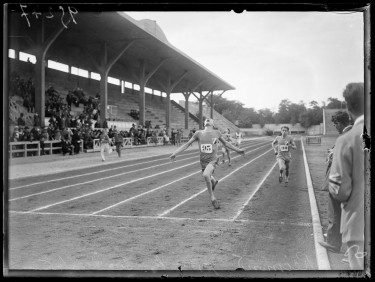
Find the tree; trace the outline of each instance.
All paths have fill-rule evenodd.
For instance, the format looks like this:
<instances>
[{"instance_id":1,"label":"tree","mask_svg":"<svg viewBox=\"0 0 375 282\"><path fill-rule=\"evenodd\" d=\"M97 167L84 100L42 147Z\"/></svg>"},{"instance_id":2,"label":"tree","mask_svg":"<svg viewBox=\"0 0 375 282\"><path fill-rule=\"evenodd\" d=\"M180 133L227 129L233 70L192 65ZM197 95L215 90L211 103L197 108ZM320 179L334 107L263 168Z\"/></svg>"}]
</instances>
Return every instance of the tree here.
<instances>
[{"instance_id":1,"label":"tree","mask_svg":"<svg viewBox=\"0 0 375 282\"><path fill-rule=\"evenodd\" d=\"M330 98L327 99L328 103L326 106L327 109L345 109L346 107L346 102L344 101L340 101L339 99L330 97Z\"/></svg>"},{"instance_id":2,"label":"tree","mask_svg":"<svg viewBox=\"0 0 375 282\"><path fill-rule=\"evenodd\" d=\"M304 111L306 112L301 113L299 117L300 123L303 127L307 129L309 127L312 125L311 117L309 112L308 111Z\"/></svg>"}]
</instances>

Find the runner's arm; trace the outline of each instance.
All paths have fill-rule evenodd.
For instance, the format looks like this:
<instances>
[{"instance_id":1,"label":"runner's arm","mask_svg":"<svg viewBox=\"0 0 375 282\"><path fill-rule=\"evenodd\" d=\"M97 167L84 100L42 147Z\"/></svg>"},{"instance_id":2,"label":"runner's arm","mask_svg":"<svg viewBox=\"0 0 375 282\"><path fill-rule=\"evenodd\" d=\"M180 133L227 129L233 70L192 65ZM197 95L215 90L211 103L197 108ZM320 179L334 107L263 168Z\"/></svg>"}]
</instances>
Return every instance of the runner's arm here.
<instances>
[{"instance_id":1,"label":"runner's arm","mask_svg":"<svg viewBox=\"0 0 375 282\"><path fill-rule=\"evenodd\" d=\"M276 145L278 142L276 138L272 143L272 147L274 150L275 154L277 154Z\"/></svg>"},{"instance_id":2,"label":"runner's arm","mask_svg":"<svg viewBox=\"0 0 375 282\"><path fill-rule=\"evenodd\" d=\"M235 151L240 154L244 154L246 152L242 149L239 149L239 148L226 141L221 137L219 137L219 139L225 147L234 151Z\"/></svg>"},{"instance_id":3,"label":"runner's arm","mask_svg":"<svg viewBox=\"0 0 375 282\"><path fill-rule=\"evenodd\" d=\"M171 154L169 158L172 160L174 160L177 154L181 153L182 152L188 148L196 139L192 137L189 141L182 146L177 149L176 151Z\"/></svg>"}]
</instances>

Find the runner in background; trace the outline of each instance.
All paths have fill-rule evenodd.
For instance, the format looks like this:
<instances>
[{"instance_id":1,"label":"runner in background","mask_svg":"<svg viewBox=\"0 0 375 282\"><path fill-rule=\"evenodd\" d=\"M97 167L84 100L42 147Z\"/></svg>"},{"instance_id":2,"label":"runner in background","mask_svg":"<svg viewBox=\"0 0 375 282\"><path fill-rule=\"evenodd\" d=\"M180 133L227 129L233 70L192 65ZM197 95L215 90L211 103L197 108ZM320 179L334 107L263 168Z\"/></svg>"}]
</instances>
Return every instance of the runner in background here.
<instances>
[{"instance_id":1,"label":"runner in background","mask_svg":"<svg viewBox=\"0 0 375 282\"><path fill-rule=\"evenodd\" d=\"M275 152L276 158L278 162L279 168L279 182L281 183L285 177L285 186L289 185L288 184L289 178L289 170L291 158L290 148L296 149L296 146L292 137L288 136L289 130L290 129L286 126L282 126L284 127L281 127L281 136L277 136L273 142L272 141L272 146ZM285 170L285 175L284 173Z\"/></svg>"},{"instance_id":2,"label":"runner in background","mask_svg":"<svg viewBox=\"0 0 375 282\"><path fill-rule=\"evenodd\" d=\"M235 133L236 143L237 147L241 148L240 147L240 146L242 139L241 140L242 136L242 133L238 130L239 131Z\"/></svg>"},{"instance_id":3,"label":"runner in background","mask_svg":"<svg viewBox=\"0 0 375 282\"><path fill-rule=\"evenodd\" d=\"M209 193L212 203L215 209L220 209L220 203L215 197L213 192L218 182L212 175L215 169L218 165L220 159L217 155L218 147L218 143L220 142L226 147L235 151L240 154L244 155L245 154L244 150L238 148L227 142L222 136L219 130L214 130L214 123L213 119L206 119L204 123L205 129L196 131L191 139L186 143L182 146L178 148L175 152L171 154L170 159L173 161L177 155L187 149L193 142L198 141L199 148L200 152L200 161L204 178L206 183L207 189Z\"/></svg>"}]
</instances>

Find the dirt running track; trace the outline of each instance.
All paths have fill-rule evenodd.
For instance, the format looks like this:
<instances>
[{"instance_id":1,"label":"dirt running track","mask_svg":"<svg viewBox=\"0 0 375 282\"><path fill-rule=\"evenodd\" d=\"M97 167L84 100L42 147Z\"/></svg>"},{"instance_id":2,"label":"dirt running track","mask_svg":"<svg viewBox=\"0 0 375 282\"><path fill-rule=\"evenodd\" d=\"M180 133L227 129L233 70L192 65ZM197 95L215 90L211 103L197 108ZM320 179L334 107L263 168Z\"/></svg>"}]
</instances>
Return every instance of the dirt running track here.
<instances>
[{"instance_id":1,"label":"dirt running track","mask_svg":"<svg viewBox=\"0 0 375 282\"><path fill-rule=\"evenodd\" d=\"M9 268L16 270L132 270L141 271L172 270L178 275L187 270L209 271L216 274L223 270L317 270L312 221L301 142L296 140L298 149L293 151L289 187L278 183L278 174L275 157L271 148L271 137L243 141L242 147L247 151L244 157L232 152L232 167L225 163L216 168L214 175L220 181L214 193L221 203L221 209L215 210L211 204L201 173L197 149L191 149L178 156L175 162L170 162L167 154L128 161L124 157L122 162L41 176L11 179L9 191Z\"/></svg>"}]
</instances>

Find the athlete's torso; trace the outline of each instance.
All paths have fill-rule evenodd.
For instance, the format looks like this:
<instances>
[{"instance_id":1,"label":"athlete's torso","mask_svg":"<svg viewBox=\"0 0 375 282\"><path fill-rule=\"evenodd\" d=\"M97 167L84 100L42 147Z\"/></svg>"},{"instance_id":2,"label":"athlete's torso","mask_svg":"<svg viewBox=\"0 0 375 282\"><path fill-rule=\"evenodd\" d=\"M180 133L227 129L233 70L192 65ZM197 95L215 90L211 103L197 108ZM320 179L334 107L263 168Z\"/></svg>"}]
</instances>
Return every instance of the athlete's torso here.
<instances>
[{"instance_id":1,"label":"athlete's torso","mask_svg":"<svg viewBox=\"0 0 375 282\"><path fill-rule=\"evenodd\" d=\"M290 136L286 136L285 138L282 136L277 136L275 140L276 141L275 143L277 146L277 153L278 151L277 157L280 157L286 159L290 159L291 157L290 148L287 144L292 145L290 144L294 144L293 138Z\"/></svg>"},{"instance_id":2,"label":"athlete's torso","mask_svg":"<svg viewBox=\"0 0 375 282\"><path fill-rule=\"evenodd\" d=\"M219 130L214 130L210 131L204 130L199 130L194 133L193 138L195 138L198 142L200 153L200 160L203 161L211 161L217 158L218 145L221 134Z\"/></svg>"}]
</instances>

